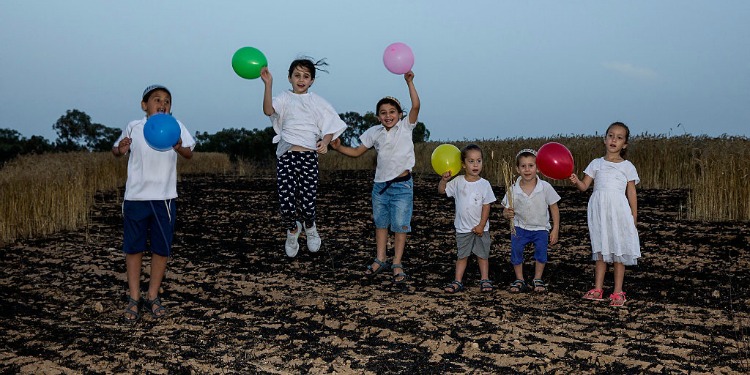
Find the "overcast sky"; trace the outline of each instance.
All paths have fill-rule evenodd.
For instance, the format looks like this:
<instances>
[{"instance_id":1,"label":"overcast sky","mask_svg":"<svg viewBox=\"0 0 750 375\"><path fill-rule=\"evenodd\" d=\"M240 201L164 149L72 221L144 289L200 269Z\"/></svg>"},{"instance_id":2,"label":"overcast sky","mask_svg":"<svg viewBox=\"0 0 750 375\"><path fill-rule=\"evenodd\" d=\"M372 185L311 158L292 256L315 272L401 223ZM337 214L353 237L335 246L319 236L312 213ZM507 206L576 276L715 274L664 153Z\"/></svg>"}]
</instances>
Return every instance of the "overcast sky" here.
<instances>
[{"instance_id":1,"label":"overcast sky","mask_svg":"<svg viewBox=\"0 0 750 375\"><path fill-rule=\"evenodd\" d=\"M408 93L403 78L386 70L382 58L386 46L397 41L411 46L415 57L414 82L422 100L420 116L436 140L491 139L601 133L613 121L625 121L634 133L750 135L750 1L507 1L495 0L349 1L224 1L164 0L160 1L4 0L0 2L0 128L16 129L25 137L40 135L52 141L57 138L51 126L69 109L83 110L97 123L119 128L142 115L139 96L148 84L165 84L173 94L173 113L192 131L214 133L224 128L264 128L271 125L262 112L263 82L239 78L230 67L233 53L243 46L253 46L264 52L275 79L274 95L291 88L285 76L290 62L299 55L327 58L329 74L320 73L311 89L331 102L338 112L371 112L381 96L397 96L408 109Z\"/></svg>"}]
</instances>

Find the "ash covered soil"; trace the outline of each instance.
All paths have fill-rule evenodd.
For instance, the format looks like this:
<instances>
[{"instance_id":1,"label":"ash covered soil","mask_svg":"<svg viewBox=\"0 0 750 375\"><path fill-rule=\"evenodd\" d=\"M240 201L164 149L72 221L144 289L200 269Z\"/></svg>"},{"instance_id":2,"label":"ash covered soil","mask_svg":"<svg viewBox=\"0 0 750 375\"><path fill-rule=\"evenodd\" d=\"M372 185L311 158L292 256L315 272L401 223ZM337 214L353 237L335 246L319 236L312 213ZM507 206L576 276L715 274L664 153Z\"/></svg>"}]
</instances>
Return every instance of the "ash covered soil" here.
<instances>
[{"instance_id":1,"label":"ash covered soil","mask_svg":"<svg viewBox=\"0 0 750 375\"><path fill-rule=\"evenodd\" d=\"M462 373L747 373L750 369L750 224L746 222L707 223L685 220L686 190L639 190L639 226L643 258L626 272L625 287L629 301L624 309L611 308L607 302L582 301L581 295L593 285L593 274L586 221L587 194L560 186L561 231L559 244L551 247L545 276L550 292L510 294L506 286L514 279L509 260L509 228L498 203L492 206L490 276L498 287L493 293L479 293L476 259L470 260L463 292L448 296L441 287L452 280L455 258L454 201L436 194L437 175L417 175L415 181L413 230L408 239L404 264L410 280L397 286L385 272L370 280L362 275L375 253L370 197L372 171L323 173L318 194L318 227L324 242L320 253L309 254L302 235L300 254L292 260L283 255L284 234L280 228L273 177L184 176L179 183L178 217L174 249L161 294L169 315L158 320L146 314L135 324L122 321L126 290L120 210L122 191L98 195L87 228L46 237L18 241L0 248L0 329L0 373L309 373L313 374ZM526 275L533 269L532 251L527 251ZM143 282L147 285L150 256L145 257ZM605 281L607 295L612 291L611 269ZM494 187L499 201L505 187Z\"/></svg>"}]
</instances>

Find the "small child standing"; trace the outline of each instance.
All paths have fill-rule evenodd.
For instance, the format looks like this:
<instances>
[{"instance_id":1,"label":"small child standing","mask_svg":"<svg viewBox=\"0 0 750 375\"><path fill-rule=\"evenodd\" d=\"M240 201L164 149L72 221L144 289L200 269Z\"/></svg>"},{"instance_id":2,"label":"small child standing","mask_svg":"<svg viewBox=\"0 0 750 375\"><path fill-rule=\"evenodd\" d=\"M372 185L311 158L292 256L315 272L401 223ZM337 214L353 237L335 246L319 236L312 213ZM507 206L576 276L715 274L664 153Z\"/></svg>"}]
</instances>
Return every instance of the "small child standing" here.
<instances>
[{"instance_id":1,"label":"small child standing","mask_svg":"<svg viewBox=\"0 0 750 375\"><path fill-rule=\"evenodd\" d=\"M515 234L511 236L511 263L514 269L516 280L512 282L509 289L511 293L525 292L530 289L523 275L524 248L530 243L534 244L535 271L532 283L534 292L547 292L547 284L542 280L544 268L547 262L548 244L553 245L557 243L559 235L559 209L557 203L560 197L549 182L537 178L536 151L529 149L523 149L516 156L517 171L519 176L512 188L512 196L513 208L509 207L509 199L507 191L502 201L504 207L503 216L508 219L513 220ZM550 212L553 220L550 226Z\"/></svg>"},{"instance_id":2,"label":"small child standing","mask_svg":"<svg viewBox=\"0 0 750 375\"><path fill-rule=\"evenodd\" d=\"M407 235L411 230L411 220L413 209L413 183L411 171L415 164L413 137L413 131L416 127L420 108L420 100L413 82L414 74L411 70L403 75L410 93L411 109L405 117L399 101L391 96L380 99L376 105L376 115L381 124L369 128L360 137L361 144L354 148L342 145L339 138L331 143L332 148L345 155L357 158L373 147L377 150L377 162L371 196L376 238L376 256L365 272L366 276L373 277L387 268L386 258L389 229L394 232L394 252L393 263L389 266L393 272L393 281L398 284L404 282L407 277L402 264Z\"/></svg>"},{"instance_id":3,"label":"small child standing","mask_svg":"<svg viewBox=\"0 0 750 375\"><path fill-rule=\"evenodd\" d=\"M455 215L454 226L456 230L457 256L454 280L443 288L446 293L457 293L465 288L462 281L468 262L468 258L472 253L476 255L480 271L481 279L479 283L481 292L490 292L494 290L492 282L489 278L489 256L491 244L489 229L490 203L497 201L490 183L480 176L483 165L483 152L477 144L469 144L461 150L461 161L465 174L450 180L453 171L445 171L438 185L438 192L455 198Z\"/></svg>"},{"instance_id":4,"label":"small child standing","mask_svg":"<svg viewBox=\"0 0 750 375\"><path fill-rule=\"evenodd\" d=\"M592 260L596 261L595 272L595 287L584 294L583 299L600 301L604 299L603 285L608 263L614 263L614 291L609 297L611 306L624 307L626 299L623 289L625 266L637 264L637 260L641 255L637 227L637 197L635 185L640 181L636 168L631 162L625 159L630 133L629 129L623 122L615 122L608 126L604 140L606 152L604 157L593 160L584 171L584 179L580 181L574 173L570 177L570 181L581 191L586 191L595 180L594 189L588 204L587 215L592 251Z\"/></svg>"},{"instance_id":5,"label":"small child standing","mask_svg":"<svg viewBox=\"0 0 750 375\"><path fill-rule=\"evenodd\" d=\"M172 151L156 151L147 144L143 130L148 118L155 114L171 114L172 95L166 87L159 85L153 85L146 88L142 95L141 109L147 114L144 118L129 123L115 142L111 152L117 157L129 154L126 186L122 210L124 226L123 235L123 250L125 254L129 292L128 304L124 312L124 318L129 321L136 321L140 316L141 295L140 282L143 252L147 249L147 240L150 240L150 249L152 254L149 286L146 299L143 304L154 317L160 318L167 313L158 295L165 272L172 244L176 215L176 166L178 154L187 159L192 158L195 141L183 124L178 121L180 128L180 136Z\"/></svg>"},{"instance_id":6,"label":"small child standing","mask_svg":"<svg viewBox=\"0 0 750 375\"><path fill-rule=\"evenodd\" d=\"M295 257L299 249L298 239L304 222L308 250L313 253L319 250L322 242L315 223L316 215L316 203L319 171L318 166L318 154L325 154L331 141L343 133L347 125L341 119L333 107L323 98L309 91L315 79L316 71L327 64L322 60L316 62L309 58L302 58L292 61L288 71L288 79L293 89L272 98L273 77L267 67L262 68L261 77L265 85L263 104L263 113L270 117L276 135L272 141L278 144L276 153L277 159L277 190L282 221L286 229L285 253L289 257Z\"/></svg>"}]
</instances>

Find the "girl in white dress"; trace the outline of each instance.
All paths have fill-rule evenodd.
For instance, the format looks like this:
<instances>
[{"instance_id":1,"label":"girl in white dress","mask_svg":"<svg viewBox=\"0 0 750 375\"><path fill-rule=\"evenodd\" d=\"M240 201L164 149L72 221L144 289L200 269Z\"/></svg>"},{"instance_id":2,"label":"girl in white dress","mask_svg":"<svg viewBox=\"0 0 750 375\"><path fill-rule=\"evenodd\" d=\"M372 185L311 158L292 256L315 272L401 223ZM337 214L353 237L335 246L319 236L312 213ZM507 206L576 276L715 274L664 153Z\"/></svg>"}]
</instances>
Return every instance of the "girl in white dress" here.
<instances>
[{"instance_id":1,"label":"girl in white dress","mask_svg":"<svg viewBox=\"0 0 750 375\"><path fill-rule=\"evenodd\" d=\"M596 180L588 205L588 223L592 248L592 260L596 261L595 274L595 287L587 292L582 298L599 301L603 300L603 285L608 263L614 263L614 291L609 297L611 306L622 307L626 301L625 293L622 289L626 265L637 265L637 259L641 256L638 233L636 228L637 218L637 198L635 185L640 181L635 167L625 156L629 138L629 129L624 123L616 122L608 127L604 141L606 148L606 156L594 160L585 168L583 181L573 174L568 178L581 191L585 191Z\"/></svg>"}]
</instances>

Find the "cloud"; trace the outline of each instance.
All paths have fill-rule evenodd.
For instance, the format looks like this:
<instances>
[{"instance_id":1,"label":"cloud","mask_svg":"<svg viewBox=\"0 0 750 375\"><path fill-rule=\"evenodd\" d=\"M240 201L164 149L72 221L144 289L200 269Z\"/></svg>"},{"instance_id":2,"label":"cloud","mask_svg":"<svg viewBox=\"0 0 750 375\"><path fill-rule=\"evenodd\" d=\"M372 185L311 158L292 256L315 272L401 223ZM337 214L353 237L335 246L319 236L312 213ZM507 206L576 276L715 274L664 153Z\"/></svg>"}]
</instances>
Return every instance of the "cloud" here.
<instances>
[{"instance_id":1,"label":"cloud","mask_svg":"<svg viewBox=\"0 0 750 375\"><path fill-rule=\"evenodd\" d=\"M657 73L649 68L636 66L632 64L628 63L620 62L606 62L602 64L605 68L626 76L642 79L654 79L658 77Z\"/></svg>"}]
</instances>

